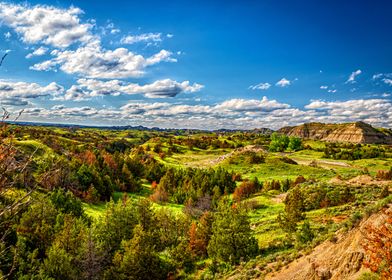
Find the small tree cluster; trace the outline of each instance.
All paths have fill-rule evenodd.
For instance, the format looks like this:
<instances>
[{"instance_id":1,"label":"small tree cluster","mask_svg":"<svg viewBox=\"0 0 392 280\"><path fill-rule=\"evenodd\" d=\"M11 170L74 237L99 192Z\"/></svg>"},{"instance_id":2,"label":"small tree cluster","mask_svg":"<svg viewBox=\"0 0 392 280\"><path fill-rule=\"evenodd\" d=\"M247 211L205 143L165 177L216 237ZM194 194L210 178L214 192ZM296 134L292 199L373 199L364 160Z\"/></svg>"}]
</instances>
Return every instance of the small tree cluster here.
<instances>
[{"instance_id":1,"label":"small tree cluster","mask_svg":"<svg viewBox=\"0 0 392 280\"><path fill-rule=\"evenodd\" d=\"M251 195L261 190L262 186L262 185L258 180L256 176L253 180L246 180L241 183L235 190L233 194L233 199L234 199L238 202L245 198L247 198Z\"/></svg>"},{"instance_id":2,"label":"small tree cluster","mask_svg":"<svg viewBox=\"0 0 392 280\"><path fill-rule=\"evenodd\" d=\"M279 134L275 132L271 136L271 141L269 145L269 150L272 152L282 152L286 150L295 151L303 149L302 142L301 138L295 137L289 137L283 134Z\"/></svg>"}]
</instances>

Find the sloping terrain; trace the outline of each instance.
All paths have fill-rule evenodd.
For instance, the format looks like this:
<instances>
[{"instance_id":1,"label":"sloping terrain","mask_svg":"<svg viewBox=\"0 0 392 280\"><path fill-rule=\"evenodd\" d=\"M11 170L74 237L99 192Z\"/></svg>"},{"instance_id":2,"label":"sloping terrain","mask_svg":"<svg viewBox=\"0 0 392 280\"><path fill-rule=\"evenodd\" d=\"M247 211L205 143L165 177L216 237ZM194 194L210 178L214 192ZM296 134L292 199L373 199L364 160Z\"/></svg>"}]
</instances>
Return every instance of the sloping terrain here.
<instances>
[{"instance_id":1,"label":"sloping terrain","mask_svg":"<svg viewBox=\"0 0 392 280\"><path fill-rule=\"evenodd\" d=\"M344 279L353 280L358 278L367 269L362 265L365 258L365 253L361 243L363 241L367 226L370 225L377 227L385 221L385 215L382 211L372 215L367 219L361 222L359 226L346 233L342 233L338 236L338 240L334 243L330 241L326 241L314 249L311 254L300 258L285 267L277 273L267 275L266 279L275 280L290 280L323 279L329 279L333 280ZM387 211L392 211L392 207L390 204Z\"/></svg>"},{"instance_id":2,"label":"sloping terrain","mask_svg":"<svg viewBox=\"0 0 392 280\"><path fill-rule=\"evenodd\" d=\"M304 139L320 140L334 142L345 142L367 144L392 144L392 137L390 131L386 130L377 129L368 124L361 122L357 122L355 123L334 124L312 123L307 123L302 125L291 127L285 127L278 130L278 132L291 136L300 137Z\"/></svg>"}]
</instances>

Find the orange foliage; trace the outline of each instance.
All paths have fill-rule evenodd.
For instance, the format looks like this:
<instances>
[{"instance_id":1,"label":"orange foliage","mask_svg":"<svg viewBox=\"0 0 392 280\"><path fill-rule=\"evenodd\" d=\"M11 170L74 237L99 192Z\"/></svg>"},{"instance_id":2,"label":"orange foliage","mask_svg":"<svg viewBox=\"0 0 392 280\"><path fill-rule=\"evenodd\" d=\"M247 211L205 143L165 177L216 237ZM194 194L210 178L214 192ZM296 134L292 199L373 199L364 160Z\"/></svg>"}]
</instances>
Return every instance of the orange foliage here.
<instances>
[{"instance_id":1,"label":"orange foliage","mask_svg":"<svg viewBox=\"0 0 392 280\"><path fill-rule=\"evenodd\" d=\"M117 170L118 167L116 163L113 158L113 156L107 153L104 153L103 155L104 163L112 170Z\"/></svg>"},{"instance_id":2,"label":"orange foliage","mask_svg":"<svg viewBox=\"0 0 392 280\"><path fill-rule=\"evenodd\" d=\"M91 151L89 150L85 150L87 151L82 152L79 156L82 162L89 165L93 165L95 164L97 159L96 158L95 154Z\"/></svg>"},{"instance_id":3,"label":"orange foliage","mask_svg":"<svg viewBox=\"0 0 392 280\"><path fill-rule=\"evenodd\" d=\"M392 212L385 212L386 216L385 220L380 226L370 225L366 227L366 235L363 244L366 254L366 259L364 265L374 272L380 272L382 279L392 279Z\"/></svg>"},{"instance_id":4,"label":"orange foliage","mask_svg":"<svg viewBox=\"0 0 392 280\"><path fill-rule=\"evenodd\" d=\"M197 222L192 222L191 226L188 233L189 239L189 248L193 255L196 256L202 256L206 254L207 250L208 240L204 240L206 237L203 238L202 233L201 233L199 228L196 223Z\"/></svg>"},{"instance_id":5,"label":"orange foliage","mask_svg":"<svg viewBox=\"0 0 392 280\"><path fill-rule=\"evenodd\" d=\"M294 182L294 185L296 185L306 182L306 179L301 175L297 177Z\"/></svg>"},{"instance_id":6,"label":"orange foliage","mask_svg":"<svg viewBox=\"0 0 392 280\"><path fill-rule=\"evenodd\" d=\"M168 200L168 193L164 190L160 188L156 188L153 194L150 196L150 200L157 203L167 202Z\"/></svg>"},{"instance_id":7,"label":"orange foliage","mask_svg":"<svg viewBox=\"0 0 392 280\"><path fill-rule=\"evenodd\" d=\"M392 169L388 171L380 170L377 171L376 178L380 180L392 180Z\"/></svg>"},{"instance_id":8,"label":"orange foliage","mask_svg":"<svg viewBox=\"0 0 392 280\"><path fill-rule=\"evenodd\" d=\"M233 198L237 201L239 202L240 201L244 198L246 198L250 196L252 194L256 192L256 188L254 182L248 181L243 181L240 186L238 186L235 190L233 194Z\"/></svg>"},{"instance_id":9,"label":"orange foliage","mask_svg":"<svg viewBox=\"0 0 392 280\"><path fill-rule=\"evenodd\" d=\"M156 181L153 181L151 184L151 189L154 190L157 188L158 184Z\"/></svg>"}]
</instances>

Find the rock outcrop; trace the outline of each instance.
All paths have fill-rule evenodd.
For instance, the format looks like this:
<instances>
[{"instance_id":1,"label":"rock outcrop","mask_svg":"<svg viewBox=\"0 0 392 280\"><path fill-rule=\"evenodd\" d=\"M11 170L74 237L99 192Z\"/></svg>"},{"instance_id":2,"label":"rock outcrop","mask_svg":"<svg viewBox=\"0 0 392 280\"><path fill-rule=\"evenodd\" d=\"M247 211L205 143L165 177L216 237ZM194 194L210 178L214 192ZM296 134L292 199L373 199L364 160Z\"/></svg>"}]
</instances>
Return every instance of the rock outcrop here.
<instances>
[{"instance_id":1,"label":"rock outcrop","mask_svg":"<svg viewBox=\"0 0 392 280\"><path fill-rule=\"evenodd\" d=\"M386 217L381 210L379 213L374 214L367 219L361 222L359 226L348 232L339 234L336 242L326 241L313 249L313 251L307 256L302 257L291 263L285 267L279 272L267 275L266 279L271 280L338 280L343 279L354 280L358 279L361 274L367 270L363 264L366 257L362 244L364 238L364 234L367 234L367 225L373 225L378 227L385 222ZM391 213L392 207L390 204L386 212Z\"/></svg>"},{"instance_id":2,"label":"rock outcrop","mask_svg":"<svg viewBox=\"0 0 392 280\"><path fill-rule=\"evenodd\" d=\"M320 140L332 142L343 142L367 144L392 144L392 131L387 129L379 129L375 128L370 125L363 122L357 122L355 123L332 124L314 123L307 123L302 125L291 127L284 127L278 130L278 132L290 136L300 137L304 139Z\"/></svg>"}]
</instances>

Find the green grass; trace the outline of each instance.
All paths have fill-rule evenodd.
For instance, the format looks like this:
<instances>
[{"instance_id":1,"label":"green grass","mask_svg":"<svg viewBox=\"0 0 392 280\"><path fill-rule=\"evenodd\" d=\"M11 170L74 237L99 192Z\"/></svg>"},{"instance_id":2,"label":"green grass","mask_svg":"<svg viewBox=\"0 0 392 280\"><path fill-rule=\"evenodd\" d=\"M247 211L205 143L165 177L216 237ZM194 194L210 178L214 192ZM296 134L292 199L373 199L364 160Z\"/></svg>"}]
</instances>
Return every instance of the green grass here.
<instances>
[{"instance_id":1,"label":"green grass","mask_svg":"<svg viewBox=\"0 0 392 280\"><path fill-rule=\"evenodd\" d=\"M103 202L97 203L82 203L86 214L91 217L96 219L102 216L106 208L107 203ZM153 208L156 209L166 208L173 212L175 215L183 214L183 210L184 206L179 204L169 203L161 204L153 203ZM151 190L147 184L143 184L141 191L137 193L133 193L127 192L128 199L135 200L145 198L151 195ZM123 199L125 192L114 192L112 196L113 201L116 202Z\"/></svg>"},{"instance_id":2,"label":"green grass","mask_svg":"<svg viewBox=\"0 0 392 280\"><path fill-rule=\"evenodd\" d=\"M266 247L267 246L276 239L282 238L285 234L278 224L277 221L278 214L284 210L284 204L282 203L275 202L271 200L274 196L270 194L259 194L254 197L249 199L251 201L255 201L258 205L256 209L249 212L249 217L251 226L258 241L260 248Z\"/></svg>"},{"instance_id":3,"label":"green grass","mask_svg":"<svg viewBox=\"0 0 392 280\"><path fill-rule=\"evenodd\" d=\"M95 219L99 219L103 214L106 209L106 203L103 202L94 204L90 203L87 203L83 202L82 204L85 212L88 216L93 218Z\"/></svg>"},{"instance_id":4,"label":"green grass","mask_svg":"<svg viewBox=\"0 0 392 280\"><path fill-rule=\"evenodd\" d=\"M329 170L319 167L312 167L305 165L297 164L299 165L289 164L284 162L276 156L268 156L265 163L257 164L246 164L244 163L236 165L231 164L227 161L221 165L231 171L242 174L244 178L252 178L256 177L260 180L273 180L293 179L300 175L301 175L307 178L314 178L322 180L328 180L336 175L333 171Z\"/></svg>"}]
</instances>

